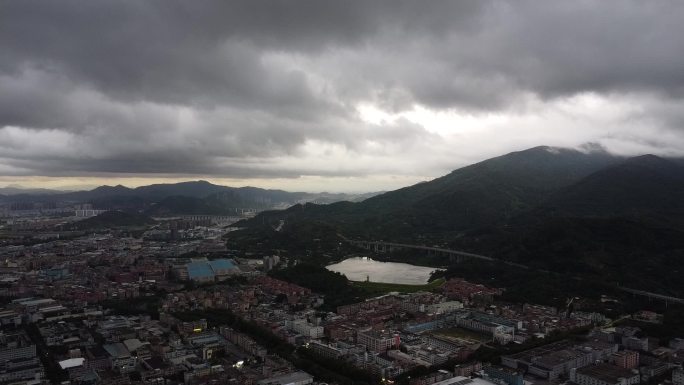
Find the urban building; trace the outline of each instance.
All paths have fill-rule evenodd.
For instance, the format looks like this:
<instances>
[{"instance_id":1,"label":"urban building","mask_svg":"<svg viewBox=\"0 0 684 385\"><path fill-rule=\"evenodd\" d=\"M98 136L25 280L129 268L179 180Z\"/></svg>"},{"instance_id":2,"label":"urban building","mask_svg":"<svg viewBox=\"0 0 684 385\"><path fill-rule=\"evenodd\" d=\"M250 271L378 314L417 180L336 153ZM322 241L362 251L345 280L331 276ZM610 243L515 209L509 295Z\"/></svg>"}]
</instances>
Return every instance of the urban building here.
<instances>
[{"instance_id":1,"label":"urban building","mask_svg":"<svg viewBox=\"0 0 684 385\"><path fill-rule=\"evenodd\" d=\"M523 373L519 371L508 368L502 367L492 366L488 366L483 368L483 371L486 379L498 384L505 385L524 385Z\"/></svg>"},{"instance_id":2,"label":"urban building","mask_svg":"<svg viewBox=\"0 0 684 385\"><path fill-rule=\"evenodd\" d=\"M228 259L216 259L218 260L204 261L194 261L184 266L187 272L187 279L202 283L211 282L224 279L234 274L239 274L240 271L234 263L234 262ZM179 276L184 276L184 274L180 272Z\"/></svg>"},{"instance_id":3,"label":"urban building","mask_svg":"<svg viewBox=\"0 0 684 385\"><path fill-rule=\"evenodd\" d=\"M680 368L678 368L673 371L672 376L672 381L674 385L684 385L684 369Z\"/></svg>"},{"instance_id":4,"label":"urban building","mask_svg":"<svg viewBox=\"0 0 684 385\"><path fill-rule=\"evenodd\" d=\"M600 341L590 341L580 344L575 344L566 340L542 346L509 356L502 356L502 365L515 369L521 369L526 368L528 373L551 381L555 381L568 375L571 369L581 368L592 364L597 361L607 360L611 354L617 352L618 345Z\"/></svg>"},{"instance_id":5,"label":"urban building","mask_svg":"<svg viewBox=\"0 0 684 385\"><path fill-rule=\"evenodd\" d=\"M357 337L357 343L366 347L368 351L375 352L384 352L393 347L398 347L400 343L399 335L389 333L386 331L381 331L369 330L367 331L358 332Z\"/></svg>"},{"instance_id":6,"label":"urban building","mask_svg":"<svg viewBox=\"0 0 684 385\"><path fill-rule=\"evenodd\" d=\"M609 364L599 364L597 365L592 365L577 369L572 369L570 373L570 380L579 385L634 385L640 383L640 377L639 372Z\"/></svg>"},{"instance_id":7,"label":"urban building","mask_svg":"<svg viewBox=\"0 0 684 385\"><path fill-rule=\"evenodd\" d=\"M624 350L611 354L610 358L610 362L617 366L627 369L633 369L639 367L639 353L635 351L628 350Z\"/></svg>"},{"instance_id":8,"label":"urban building","mask_svg":"<svg viewBox=\"0 0 684 385\"><path fill-rule=\"evenodd\" d=\"M44 376L44 369L36 353L36 346L32 343L27 334L23 331L15 331L11 332L0 332L0 383L14 383L29 379L34 379L38 381Z\"/></svg>"},{"instance_id":9,"label":"urban building","mask_svg":"<svg viewBox=\"0 0 684 385\"><path fill-rule=\"evenodd\" d=\"M261 380L256 383L259 385L305 385L313 383L313 377L307 373L302 371L294 372L282 375L276 376Z\"/></svg>"}]
</instances>

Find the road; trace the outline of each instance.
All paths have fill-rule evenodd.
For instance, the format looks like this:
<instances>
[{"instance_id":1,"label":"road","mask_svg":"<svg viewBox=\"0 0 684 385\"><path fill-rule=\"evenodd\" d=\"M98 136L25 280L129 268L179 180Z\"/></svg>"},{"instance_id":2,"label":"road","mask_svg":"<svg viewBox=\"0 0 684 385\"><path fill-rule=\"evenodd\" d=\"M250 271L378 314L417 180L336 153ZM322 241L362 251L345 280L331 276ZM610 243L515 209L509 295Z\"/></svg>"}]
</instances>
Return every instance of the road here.
<instances>
[{"instance_id":1,"label":"road","mask_svg":"<svg viewBox=\"0 0 684 385\"><path fill-rule=\"evenodd\" d=\"M341 238L350 243L370 250L381 251L391 250L394 248L407 248L414 249L466 258L470 258L501 263L511 266L528 270L532 270L546 274L554 273L550 271L539 269L532 269L528 266L479 254L443 248L393 242L377 241L362 241L349 239L338 233ZM666 304L671 303L675 303L684 304L684 299L667 295L614 285L617 289L631 294L645 297L665 302ZM581 280L581 277L572 277L575 279Z\"/></svg>"}]
</instances>

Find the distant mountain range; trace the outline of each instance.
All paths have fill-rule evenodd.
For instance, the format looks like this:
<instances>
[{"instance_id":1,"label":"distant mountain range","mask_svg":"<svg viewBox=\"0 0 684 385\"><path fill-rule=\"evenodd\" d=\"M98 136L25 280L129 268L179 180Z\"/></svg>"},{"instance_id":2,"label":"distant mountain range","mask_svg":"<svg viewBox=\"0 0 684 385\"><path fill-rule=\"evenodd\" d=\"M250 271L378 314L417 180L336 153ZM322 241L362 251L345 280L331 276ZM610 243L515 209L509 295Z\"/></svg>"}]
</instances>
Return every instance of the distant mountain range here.
<instances>
[{"instance_id":1,"label":"distant mountain range","mask_svg":"<svg viewBox=\"0 0 684 385\"><path fill-rule=\"evenodd\" d=\"M406 243L434 245L489 255L548 270L568 272L684 296L684 283L680 278L684 271L684 166L680 159L666 159L652 155L624 158L599 151L589 152L549 147L537 147L508 154L456 170L440 178L376 196L359 203L342 202L324 206L298 205L283 211L265 212L242 224L253 231L270 232L283 219L281 233L294 232L301 228L324 227L351 237L370 240L389 240Z\"/></svg>"},{"instance_id":2,"label":"distant mountain range","mask_svg":"<svg viewBox=\"0 0 684 385\"><path fill-rule=\"evenodd\" d=\"M229 214L241 209L265 209L284 208L302 202L330 203L342 200L356 201L364 199L375 194L345 194L290 192L279 190L270 190L252 187L243 187L237 188L212 184L206 181L193 181L171 184L157 184L132 188L119 185L115 186L101 186L88 191L62 192L42 189L32 190L17 188L0 189L0 203L29 202L60 202L91 203L97 209L105 209L143 212L150 215L185 214Z\"/></svg>"},{"instance_id":3,"label":"distant mountain range","mask_svg":"<svg viewBox=\"0 0 684 385\"><path fill-rule=\"evenodd\" d=\"M8 186L0 188L0 195L20 195L24 194L29 195L44 195L57 194L64 193L64 191L47 189L37 188L27 188L22 186L16 185L8 185Z\"/></svg>"}]
</instances>

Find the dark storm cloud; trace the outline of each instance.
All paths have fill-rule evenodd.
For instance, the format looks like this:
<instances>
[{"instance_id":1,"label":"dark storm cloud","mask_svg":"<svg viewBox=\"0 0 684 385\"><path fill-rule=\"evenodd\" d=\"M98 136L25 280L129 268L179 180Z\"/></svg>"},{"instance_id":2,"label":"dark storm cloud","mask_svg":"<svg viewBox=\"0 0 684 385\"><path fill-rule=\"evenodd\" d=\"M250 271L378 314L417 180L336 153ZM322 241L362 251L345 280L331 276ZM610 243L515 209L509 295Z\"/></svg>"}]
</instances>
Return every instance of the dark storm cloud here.
<instances>
[{"instance_id":1,"label":"dark storm cloud","mask_svg":"<svg viewBox=\"0 0 684 385\"><path fill-rule=\"evenodd\" d=\"M347 3L331 1L298 1L296 8L288 1L262 2L246 1L152 1L148 2L128 1L56 1L5 1L0 21L0 43L4 53L1 66L10 73L18 74L28 65L64 74L113 96L131 100L139 99L175 103L221 103L281 106L308 98L301 76L296 73L278 73L277 69L267 68L260 61L261 50L308 52L362 43L373 37L386 24L379 22L384 19L399 28L410 27L444 29L447 24L467 17L475 6L466 3L449 14L421 11L422 7L416 3L387 1ZM414 14L424 14L412 23Z\"/></svg>"},{"instance_id":2,"label":"dark storm cloud","mask_svg":"<svg viewBox=\"0 0 684 385\"><path fill-rule=\"evenodd\" d=\"M341 59L360 66L366 73L354 73L354 67L349 71L360 81L351 83L355 88L382 89L390 98L398 94L409 95L411 101L441 108L451 106L490 109L504 108L518 99L524 91L543 99L561 97L583 92L654 92L670 97L681 97L684 90L684 40L676 37L684 34L684 3L671 1L639 2L634 1L612 2L591 1L569 2L521 2L483 1L479 13L472 15L479 23L477 28L445 31L439 34L417 34L407 29L392 36L378 35L379 44L361 53L352 51Z\"/></svg>"},{"instance_id":3,"label":"dark storm cloud","mask_svg":"<svg viewBox=\"0 0 684 385\"><path fill-rule=\"evenodd\" d=\"M274 163L276 159L305 157L326 146L331 160L340 147L354 155L414 156L438 146L439 137L408 121L372 125L359 119L357 107L365 103L398 113L417 104L436 111L451 109L476 114L504 112L525 107L529 99L547 102L588 92L603 95L631 95L636 104L644 94L658 117L642 111L638 119L654 121L660 130L673 130L682 117L677 105L684 89L684 3L672 1L511 2L494 0L466 1L250 1L67 1L2 0L0 4L0 173L59 175L106 172L204 174L236 176L297 176L299 164ZM327 163L300 173L351 175L353 171ZM404 166L399 161L397 168L358 165L359 172L395 172Z\"/></svg>"},{"instance_id":4,"label":"dark storm cloud","mask_svg":"<svg viewBox=\"0 0 684 385\"><path fill-rule=\"evenodd\" d=\"M642 2L638 1L606 2L570 2L546 3L542 6L528 8L531 12L525 13L519 8L514 11L517 15L510 24L502 29L502 33L509 34L510 49L505 52L513 59L506 62L512 64L503 68L518 75L521 82L540 93L561 95L583 91L622 91L645 90L679 94L684 90L684 58L679 54L684 48L684 40L677 38L684 30L684 3L676 1L664 1Z\"/></svg>"}]
</instances>

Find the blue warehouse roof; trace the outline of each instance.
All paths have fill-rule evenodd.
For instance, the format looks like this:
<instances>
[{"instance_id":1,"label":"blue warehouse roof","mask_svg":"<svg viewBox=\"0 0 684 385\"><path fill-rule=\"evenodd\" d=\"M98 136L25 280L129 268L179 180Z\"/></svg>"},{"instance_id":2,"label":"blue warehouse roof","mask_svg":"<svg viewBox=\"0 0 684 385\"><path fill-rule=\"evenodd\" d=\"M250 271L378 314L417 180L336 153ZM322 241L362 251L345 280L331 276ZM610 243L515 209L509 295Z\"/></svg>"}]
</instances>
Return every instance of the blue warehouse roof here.
<instances>
[{"instance_id":1,"label":"blue warehouse roof","mask_svg":"<svg viewBox=\"0 0 684 385\"><path fill-rule=\"evenodd\" d=\"M214 272L219 271L217 270L231 269L236 268L234 264L231 260L227 259L219 259L217 260L213 260L208 262L209 266L210 265Z\"/></svg>"},{"instance_id":2,"label":"blue warehouse roof","mask_svg":"<svg viewBox=\"0 0 684 385\"><path fill-rule=\"evenodd\" d=\"M189 278L212 277L215 275L209 264L206 262L194 262L186 265L187 269Z\"/></svg>"}]
</instances>

